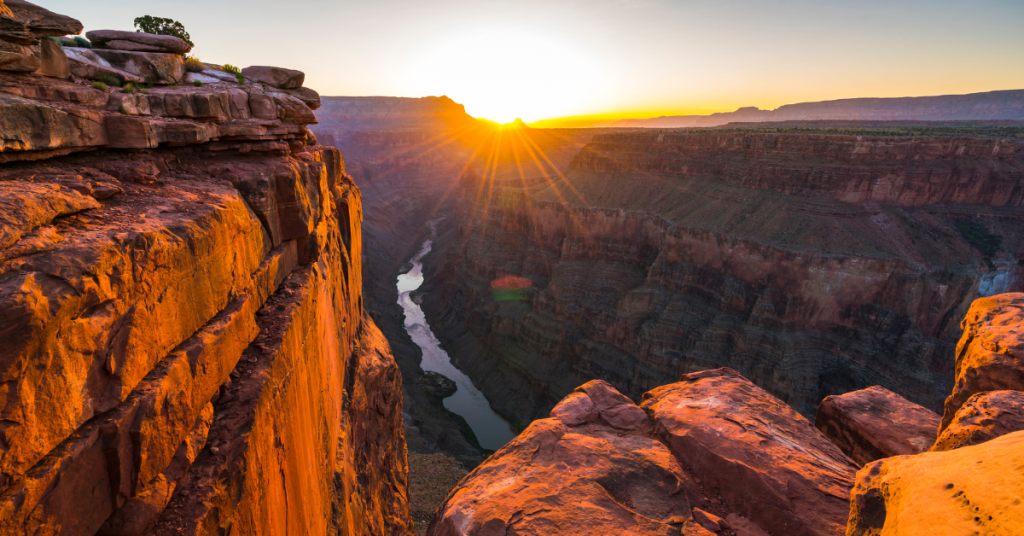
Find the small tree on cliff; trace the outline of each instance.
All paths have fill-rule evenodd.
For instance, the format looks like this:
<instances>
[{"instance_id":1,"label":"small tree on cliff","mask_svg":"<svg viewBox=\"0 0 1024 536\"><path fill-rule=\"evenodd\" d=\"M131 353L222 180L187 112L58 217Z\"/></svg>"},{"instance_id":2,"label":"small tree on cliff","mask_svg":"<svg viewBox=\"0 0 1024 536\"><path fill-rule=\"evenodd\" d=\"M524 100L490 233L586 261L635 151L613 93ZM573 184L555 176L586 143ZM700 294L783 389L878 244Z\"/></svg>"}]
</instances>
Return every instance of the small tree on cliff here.
<instances>
[{"instance_id":1,"label":"small tree on cliff","mask_svg":"<svg viewBox=\"0 0 1024 536\"><path fill-rule=\"evenodd\" d=\"M139 17L134 19L134 24L138 32L163 35L167 35L177 37L185 41L191 47L195 47L184 27L180 22L167 18L161 18L146 15L148 16Z\"/></svg>"}]
</instances>

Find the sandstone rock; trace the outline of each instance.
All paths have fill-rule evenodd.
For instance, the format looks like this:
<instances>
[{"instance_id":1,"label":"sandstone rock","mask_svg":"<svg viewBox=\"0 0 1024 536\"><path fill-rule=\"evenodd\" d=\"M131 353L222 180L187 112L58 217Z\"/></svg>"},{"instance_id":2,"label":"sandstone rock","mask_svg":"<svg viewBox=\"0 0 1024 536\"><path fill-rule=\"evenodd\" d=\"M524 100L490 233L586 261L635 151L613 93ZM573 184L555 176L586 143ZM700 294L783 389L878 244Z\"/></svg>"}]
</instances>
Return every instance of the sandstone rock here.
<instances>
[{"instance_id":1,"label":"sandstone rock","mask_svg":"<svg viewBox=\"0 0 1024 536\"><path fill-rule=\"evenodd\" d=\"M34 44L39 40L37 36L33 34L25 23L15 17L12 11L5 5L0 5L0 40L7 41L11 43L23 45L30 45Z\"/></svg>"},{"instance_id":2,"label":"sandstone rock","mask_svg":"<svg viewBox=\"0 0 1024 536\"><path fill-rule=\"evenodd\" d=\"M723 522L723 526L734 531L737 536L771 536L748 519L732 512Z\"/></svg>"},{"instance_id":3,"label":"sandstone rock","mask_svg":"<svg viewBox=\"0 0 1024 536\"><path fill-rule=\"evenodd\" d=\"M72 47L64 50L68 58L72 72L75 76L89 80L99 80L108 75L113 76L124 82L140 83L145 82L145 77L131 73L115 67L105 59L98 55L91 49Z\"/></svg>"},{"instance_id":4,"label":"sandstone rock","mask_svg":"<svg viewBox=\"0 0 1024 536\"><path fill-rule=\"evenodd\" d=\"M528 534L563 535L591 534L678 535L683 524L692 520L687 494L677 491L694 485L664 445L648 437L617 434L609 425L589 424L571 428L556 419L542 419L534 422L519 436L492 456L463 480L439 509L427 531L429 536L458 536L466 534L500 534L506 531Z\"/></svg>"},{"instance_id":5,"label":"sandstone rock","mask_svg":"<svg viewBox=\"0 0 1024 536\"><path fill-rule=\"evenodd\" d=\"M1024 432L1015 432L984 443L944 452L930 452L912 456L899 456L870 463L857 472L846 536L925 534L932 536L958 536L966 534L980 534L995 536L1017 535L1024 524L1024 510L1020 503L1024 488L1024 477L1020 469L1024 464Z\"/></svg>"},{"instance_id":6,"label":"sandstone rock","mask_svg":"<svg viewBox=\"0 0 1024 536\"><path fill-rule=\"evenodd\" d=\"M595 380L577 388L577 393L585 393L593 403L594 408L598 414L606 423L615 428L625 430L638 430L644 427L648 423L647 415L629 399L620 393L607 383L601 380Z\"/></svg>"},{"instance_id":7,"label":"sandstone rock","mask_svg":"<svg viewBox=\"0 0 1024 536\"><path fill-rule=\"evenodd\" d=\"M675 455L706 486L717 490L731 511L750 519L762 529L778 534L801 535L836 535L842 532L848 512L848 498L857 466L804 418L787 406L730 369L717 369L684 375L681 382L660 387L645 394L642 406L654 420L659 434Z\"/></svg>"},{"instance_id":8,"label":"sandstone rock","mask_svg":"<svg viewBox=\"0 0 1024 536\"><path fill-rule=\"evenodd\" d=\"M310 110L318 110L321 106L321 102L319 94L315 91L309 88L303 87L295 89L287 92L305 103Z\"/></svg>"},{"instance_id":9,"label":"sandstone rock","mask_svg":"<svg viewBox=\"0 0 1024 536\"><path fill-rule=\"evenodd\" d=\"M717 533L723 528L723 522L722 518L698 508L694 508L692 513L695 521L709 531Z\"/></svg>"},{"instance_id":10,"label":"sandstone rock","mask_svg":"<svg viewBox=\"0 0 1024 536\"><path fill-rule=\"evenodd\" d=\"M86 33L86 37L96 46L117 50L122 50L148 52L160 52L181 54L187 52L192 48L183 40L174 36L151 34L146 33L110 30L95 30Z\"/></svg>"},{"instance_id":11,"label":"sandstone rock","mask_svg":"<svg viewBox=\"0 0 1024 536\"><path fill-rule=\"evenodd\" d=\"M155 130L149 119L127 115L110 115L105 118L104 124L106 132L108 146L114 148L124 148L139 149L154 148L160 143Z\"/></svg>"},{"instance_id":12,"label":"sandstone rock","mask_svg":"<svg viewBox=\"0 0 1024 536\"><path fill-rule=\"evenodd\" d=\"M7 248L13 245L20 239L34 229L59 217L91 209L99 208L99 203L93 198L71 189L51 184L36 184L17 181L0 181L0 249Z\"/></svg>"},{"instance_id":13,"label":"sandstone rock","mask_svg":"<svg viewBox=\"0 0 1024 536\"><path fill-rule=\"evenodd\" d=\"M37 37L61 36L81 33L83 26L79 21L70 17L54 13L46 9L23 0L5 0L6 5L17 19L26 24Z\"/></svg>"},{"instance_id":14,"label":"sandstone rock","mask_svg":"<svg viewBox=\"0 0 1024 536\"><path fill-rule=\"evenodd\" d=\"M0 71L25 72L33 72L39 69L41 64L40 59L41 53L39 44L27 45L20 45L0 40Z\"/></svg>"},{"instance_id":15,"label":"sandstone rock","mask_svg":"<svg viewBox=\"0 0 1024 536\"><path fill-rule=\"evenodd\" d=\"M263 83L279 89L296 89L301 87L305 76L301 71L294 70L277 67L263 66L251 66L242 70L242 75L257 82Z\"/></svg>"},{"instance_id":16,"label":"sandstone rock","mask_svg":"<svg viewBox=\"0 0 1024 536\"><path fill-rule=\"evenodd\" d=\"M815 426L859 465L882 458L907 454L916 454L927 450L933 442L938 429L940 418L937 414L909 401L882 387L876 386L842 395L835 395L825 398L819 406L815 419Z\"/></svg>"},{"instance_id":17,"label":"sandstone rock","mask_svg":"<svg viewBox=\"0 0 1024 536\"><path fill-rule=\"evenodd\" d=\"M169 85L178 83L186 74L184 60L177 54L150 52L136 52L116 50L92 49L93 53L108 62L114 67L155 83Z\"/></svg>"},{"instance_id":18,"label":"sandstone rock","mask_svg":"<svg viewBox=\"0 0 1024 536\"><path fill-rule=\"evenodd\" d=\"M1004 435L1024 429L1024 392L1016 391L988 391L973 395L957 412L953 420L943 431L930 449L932 451L944 451L985 442Z\"/></svg>"},{"instance_id":19,"label":"sandstone rock","mask_svg":"<svg viewBox=\"0 0 1024 536\"><path fill-rule=\"evenodd\" d=\"M41 49L40 62L40 66L37 73L46 76L62 79L68 78L71 74L70 64L62 46L48 39L45 39L40 42Z\"/></svg>"},{"instance_id":20,"label":"sandstone rock","mask_svg":"<svg viewBox=\"0 0 1024 536\"><path fill-rule=\"evenodd\" d=\"M963 332L956 349L956 382L952 393L945 401L944 413L939 431L940 435L950 425L959 409L971 396L985 391L1004 390L1024 391L1024 293L1008 293L980 299L973 302L961 325Z\"/></svg>"}]
</instances>

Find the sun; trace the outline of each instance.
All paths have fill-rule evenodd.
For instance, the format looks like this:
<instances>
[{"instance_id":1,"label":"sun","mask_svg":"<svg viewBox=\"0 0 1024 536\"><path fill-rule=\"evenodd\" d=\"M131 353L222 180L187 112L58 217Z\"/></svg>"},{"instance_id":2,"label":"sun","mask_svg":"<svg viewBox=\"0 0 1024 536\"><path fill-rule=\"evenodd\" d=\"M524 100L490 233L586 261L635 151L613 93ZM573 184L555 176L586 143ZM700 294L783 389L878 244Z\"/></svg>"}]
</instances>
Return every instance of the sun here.
<instances>
[{"instance_id":1,"label":"sun","mask_svg":"<svg viewBox=\"0 0 1024 536\"><path fill-rule=\"evenodd\" d=\"M562 115L567 115L594 105L590 97L601 83L601 71L593 57L555 37L520 28L491 27L474 29L457 35L448 36L423 52L414 70L424 94L444 94L465 105L469 114L501 124L511 123L520 118L527 122Z\"/></svg>"}]
</instances>

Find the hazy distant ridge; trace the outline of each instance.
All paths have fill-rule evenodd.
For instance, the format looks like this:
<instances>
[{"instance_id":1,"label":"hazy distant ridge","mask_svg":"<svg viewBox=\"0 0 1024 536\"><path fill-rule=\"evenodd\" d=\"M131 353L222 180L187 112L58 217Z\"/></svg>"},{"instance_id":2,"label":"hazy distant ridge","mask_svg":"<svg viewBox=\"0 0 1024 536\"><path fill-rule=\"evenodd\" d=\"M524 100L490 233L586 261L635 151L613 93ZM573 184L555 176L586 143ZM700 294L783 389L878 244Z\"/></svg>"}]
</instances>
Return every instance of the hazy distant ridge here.
<instances>
[{"instance_id":1,"label":"hazy distant ridge","mask_svg":"<svg viewBox=\"0 0 1024 536\"><path fill-rule=\"evenodd\" d=\"M784 105L775 110L761 110L755 107L741 108L734 112L705 115L665 116L649 119L624 119L606 125L618 127L670 128L716 126L734 122L751 122L813 120L913 121L990 120L1024 120L1024 90L1006 90L960 95L890 98L859 98Z\"/></svg>"}]
</instances>

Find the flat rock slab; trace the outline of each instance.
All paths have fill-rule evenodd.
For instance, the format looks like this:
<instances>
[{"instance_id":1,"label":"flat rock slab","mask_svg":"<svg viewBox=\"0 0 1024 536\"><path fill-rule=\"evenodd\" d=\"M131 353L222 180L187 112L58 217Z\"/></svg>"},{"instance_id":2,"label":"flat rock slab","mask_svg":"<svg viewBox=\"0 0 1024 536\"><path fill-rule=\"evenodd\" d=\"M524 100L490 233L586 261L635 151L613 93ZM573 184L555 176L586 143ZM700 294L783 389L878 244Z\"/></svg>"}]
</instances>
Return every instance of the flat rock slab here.
<instances>
[{"instance_id":1,"label":"flat rock slab","mask_svg":"<svg viewBox=\"0 0 1024 536\"><path fill-rule=\"evenodd\" d=\"M115 50L93 49L94 53L108 62L114 67L158 84L176 84L182 79L186 71L184 61L179 55L175 54L152 52L138 52Z\"/></svg>"},{"instance_id":2,"label":"flat rock slab","mask_svg":"<svg viewBox=\"0 0 1024 536\"><path fill-rule=\"evenodd\" d=\"M723 368L684 375L681 382L656 388L645 394L642 406L653 418L660 436L684 466L689 467L706 488L716 489L730 510L748 519L767 532L794 536L843 534L848 513L848 500L857 468L850 459L797 412L731 369Z\"/></svg>"},{"instance_id":3,"label":"flat rock slab","mask_svg":"<svg viewBox=\"0 0 1024 536\"><path fill-rule=\"evenodd\" d=\"M5 0L6 5L17 19L25 24L37 37L60 36L82 33L83 27L81 22L71 17L54 13L39 6L23 0Z\"/></svg>"},{"instance_id":4,"label":"flat rock slab","mask_svg":"<svg viewBox=\"0 0 1024 536\"><path fill-rule=\"evenodd\" d=\"M1024 392L1016 391L990 391L972 396L957 412L953 420L938 438L930 451L944 451L982 443L1013 432L1024 430Z\"/></svg>"},{"instance_id":5,"label":"flat rock slab","mask_svg":"<svg viewBox=\"0 0 1024 536\"><path fill-rule=\"evenodd\" d=\"M1024 432L1015 432L985 443L945 452L931 452L918 455L893 457L870 463L857 473L857 484L853 491L847 536L901 535L957 536L975 534L990 536L1019 536L1024 523L1024 508L1020 505L1024 492Z\"/></svg>"},{"instance_id":6,"label":"flat rock slab","mask_svg":"<svg viewBox=\"0 0 1024 536\"><path fill-rule=\"evenodd\" d=\"M956 381L952 394L946 399L940 433L952 422L961 406L972 396L985 391L1004 390L1024 391L1024 293L1008 293L975 300L961 324L963 332L956 349Z\"/></svg>"},{"instance_id":7,"label":"flat rock slab","mask_svg":"<svg viewBox=\"0 0 1024 536\"><path fill-rule=\"evenodd\" d=\"M183 53L188 52L191 48L185 40L174 36L112 30L94 30L86 33L86 37L95 45L104 48L119 50L141 51L150 52Z\"/></svg>"},{"instance_id":8,"label":"flat rock slab","mask_svg":"<svg viewBox=\"0 0 1024 536\"><path fill-rule=\"evenodd\" d=\"M242 70L242 75L255 81L260 82L281 89L296 89L301 87L304 81L304 73L300 71L277 67L265 66L251 66Z\"/></svg>"},{"instance_id":9,"label":"flat rock slab","mask_svg":"<svg viewBox=\"0 0 1024 536\"><path fill-rule=\"evenodd\" d=\"M815 426L853 460L862 465L878 459L899 455L917 454L928 449L934 441L940 421L939 415L879 386L825 398L819 406L815 419Z\"/></svg>"}]
</instances>

